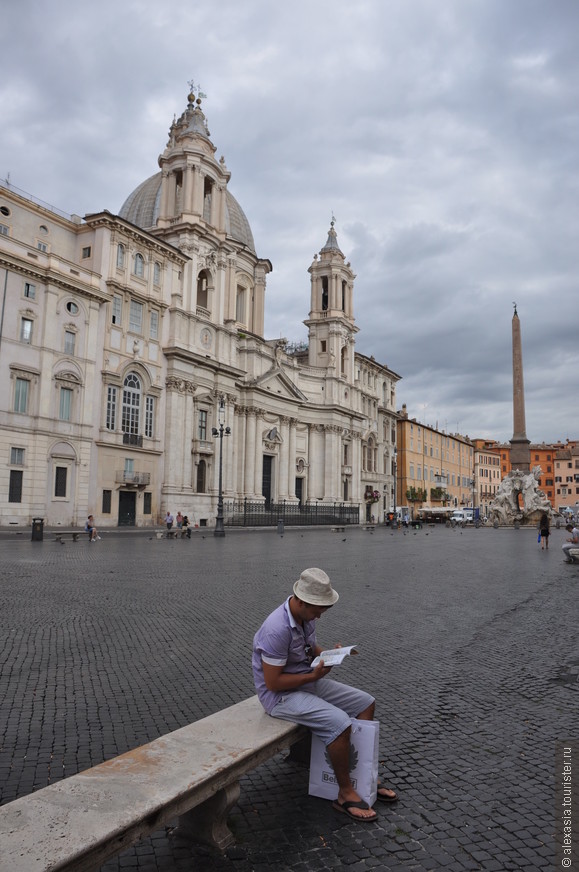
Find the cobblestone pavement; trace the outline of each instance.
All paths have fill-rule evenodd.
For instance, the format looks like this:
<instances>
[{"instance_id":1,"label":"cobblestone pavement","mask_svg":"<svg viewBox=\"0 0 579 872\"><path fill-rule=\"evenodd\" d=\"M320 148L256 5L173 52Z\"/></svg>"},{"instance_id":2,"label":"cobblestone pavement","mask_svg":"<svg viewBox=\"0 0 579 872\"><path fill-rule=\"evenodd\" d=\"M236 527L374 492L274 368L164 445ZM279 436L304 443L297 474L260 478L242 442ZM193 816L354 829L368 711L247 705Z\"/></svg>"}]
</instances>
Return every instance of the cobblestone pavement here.
<instances>
[{"instance_id":1,"label":"cobblestone pavement","mask_svg":"<svg viewBox=\"0 0 579 872\"><path fill-rule=\"evenodd\" d=\"M349 530L343 535L324 530L229 531L223 540L197 530L191 540L158 540L145 532L104 531L102 542L55 544L47 532L42 543L9 533L0 534L0 799L5 803L125 751L254 694L249 664L252 635L267 613L282 601L303 568L317 564L328 571L341 597L337 607L323 616L317 634L324 645L359 643L361 656L340 666L340 677L375 694L381 727L380 750L387 781L401 793L396 806L378 805L379 823L363 826L333 812L330 803L307 796L307 771L280 755L243 779L241 798L230 819L238 844L223 856L180 843L163 831L103 866L103 870L235 872L335 870L549 870L554 868L556 740L577 736L579 719L578 567L562 562L563 531L553 531L550 552L541 552L534 531L430 528L417 531Z\"/></svg>"}]
</instances>

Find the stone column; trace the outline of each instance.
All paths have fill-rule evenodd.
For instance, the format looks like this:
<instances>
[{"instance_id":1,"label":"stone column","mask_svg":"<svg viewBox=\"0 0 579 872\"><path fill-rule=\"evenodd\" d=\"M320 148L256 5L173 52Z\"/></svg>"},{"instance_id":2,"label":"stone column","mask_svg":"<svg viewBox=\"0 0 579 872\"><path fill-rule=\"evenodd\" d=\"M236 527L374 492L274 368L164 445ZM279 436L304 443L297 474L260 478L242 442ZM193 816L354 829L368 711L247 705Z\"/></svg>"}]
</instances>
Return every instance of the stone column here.
<instances>
[{"instance_id":1,"label":"stone column","mask_svg":"<svg viewBox=\"0 0 579 872\"><path fill-rule=\"evenodd\" d=\"M296 433L297 419L290 419L289 424L289 437L288 460L288 497L295 500L296 496L295 489L296 467Z\"/></svg>"},{"instance_id":2,"label":"stone column","mask_svg":"<svg viewBox=\"0 0 579 872\"><path fill-rule=\"evenodd\" d=\"M361 502L362 497L361 474L362 476L361 461L361 437L359 433L353 432L351 446L351 464L352 468L351 487L351 498L352 502L357 503Z\"/></svg>"},{"instance_id":3,"label":"stone column","mask_svg":"<svg viewBox=\"0 0 579 872\"><path fill-rule=\"evenodd\" d=\"M165 168L162 172L162 186L161 193L160 218L169 218L169 182L170 174Z\"/></svg>"},{"instance_id":4,"label":"stone column","mask_svg":"<svg viewBox=\"0 0 579 872\"><path fill-rule=\"evenodd\" d=\"M192 209L193 213L200 216L203 212L204 181L204 177L201 172L199 167L193 167L193 184Z\"/></svg>"},{"instance_id":5,"label":"stone column","mask_svg":"<svg viewBox=\"0 0 579 872\"><path fill-rule=\"evenodd\" d=\"M179 486L179 479L182 479L183 465L184 441L182 437L183 429L183 401L185 381L175 376L167 376L166 384L165 431L167 435L165 457L165 487L174 490ZM176 434L180 434L179 439Z\"/></svg>"},{"instance_id":6,"label":"stone column","mask_svg":"<svg viewBox=\"0 0 579 872\"><path fill-rule=\"evenodd\" d=\"M183 176L183 194L182 213L191 213L193 204L193 196L194 174L195 170L193 166L187 166L184 167Z\"/></svg>"},{"instance_id":7,"label":"stone column","mask_svg":"<svg viewBox=\"0 0 579 872\"><path fill-rule=\"evenodd\" d=\"M324 468L324 451L325 447L324 436L324 425L310 425L309 450L308 462L310 471L309 480L309 488L308 501L312 501L324 497L323 488L322 471Z\"/></svg>"},{"instance_id":8,"label":"stone column","mask_svg":"<svg viewBox=\"0 0 579 872\"><path fill-rule=\"evenodd\" d=\"M233 432L235 461L234 464L234 495L235 499L241 499L244 495L244 480L245 458L245 421L244 408L235 405L234 410Z\"/></svg>"},{"instance_id":9,"label":"stone column","mask_svg":"<svg viewBox=\"0 0 579 872\"><path fill-rule=\"evenodd\" d=\"M261 417L259 410L255 408L255 423L256 421L254 448L254 478L253 493L258 497L262 496L263 457L263 446L260 421Z\"/></svg>"},{"instance_id":10,"label":"stone column","mask_svg":"<svg viewBox=\"0 0 579 872\"><path fill-rule=\"evenodd\" d=\"M195 411L194 400L195 386L193 382L187 380L185 388L186 392L185 401L185 417L183 431L184 437L183 478L181 486L183 490L191 490L193 483L193 473L191 444L195 434Z\"/></svg>"},{"instance_id":11,"label":"stone column","mask_svg":"<svg viewBox=\"0 0 579 872\"><path fill-rule=\"evenodd\" d=\"M255 452L256 430L256 417L255 410L251 409L246 409L245 438L245 471L243 489L243 495L253 499L255 493L254 488L255 466Z\"/></svg>"},{"instance_id":12,"label":"stone column","mask_svg":"<svg viewBox=\"0 0 579 872\"><path fill-rule=\"evenodd\" d=\"M513 411L514 433L510 442L511 446L510 458L512 468L526 472L530 472L530 442L526 435L525 412L522 347L520 323L515 304L515 309L512 321L512 352L513 374Z\"/></svg>"},{"instance_id":13,"label":"stone column","mask_svg":"<svg viewBox=\"0 0 579 872\"><path fill-rule=\"evenodd\" d=\"M289 425L290 419L283 416L280 419L280 428L281 442L279 450L279 473L278 496L278 500L286 500L289 495L288 486L289 464L289 436L290 430Z\"/></svg>"},{"instance_id":14,"label":"stone column","mask_svg":"<svg viewBox=\"0 0 579 872\"><path fill-rule=\"evenodd\" d=\"M332 425L326 426L325 439L324 487L324 500L331 502L335 502L339 499L340 469L341 469L339 453L338 434L342 429Z\"/></svg>"}]
</instances>

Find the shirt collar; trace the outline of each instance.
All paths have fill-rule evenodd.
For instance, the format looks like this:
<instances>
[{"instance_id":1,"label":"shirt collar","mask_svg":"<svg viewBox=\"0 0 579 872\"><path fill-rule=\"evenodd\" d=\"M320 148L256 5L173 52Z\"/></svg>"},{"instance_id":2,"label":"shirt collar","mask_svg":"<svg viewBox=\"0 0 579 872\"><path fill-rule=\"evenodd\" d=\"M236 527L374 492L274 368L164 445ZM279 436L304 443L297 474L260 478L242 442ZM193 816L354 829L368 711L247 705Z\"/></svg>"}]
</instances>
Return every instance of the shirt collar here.
<instances>
[{"instance_id":1,"label":"shirt collar","mask_svg":"<svg viewBox=\"0 0 579 872\"><path fill-rule=\"evenodd\" d=\"M297 629L299 625L298 625L292 613L290 608L289 603L291 599L291 595L285 602L285 608L288 615L290 626Z\"/></svg>"}]
</instances>

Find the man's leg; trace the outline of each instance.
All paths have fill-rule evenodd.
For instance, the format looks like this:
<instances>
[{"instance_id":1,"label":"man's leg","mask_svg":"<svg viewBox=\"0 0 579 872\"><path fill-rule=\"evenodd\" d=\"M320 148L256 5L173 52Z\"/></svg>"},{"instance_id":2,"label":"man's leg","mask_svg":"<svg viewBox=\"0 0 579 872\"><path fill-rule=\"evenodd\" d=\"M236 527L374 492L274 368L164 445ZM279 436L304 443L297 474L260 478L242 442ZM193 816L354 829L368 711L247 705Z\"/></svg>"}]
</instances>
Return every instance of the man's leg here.
<instances>
[{"instance_id":1,"label":"man's leg","mask_svg":"<svg viewBox=\"0 0 579 872\"><path fill-rule=\"evenodd\" d=\"M345 803L352 802L366 807L349 806L348 813L353 817L372 820L376 818L376 813L362 801L359 795L352 786L349 770L350 746L350 739L351 726L326 747L330 758L339 789L337 801L342 807Z\"/></svg>"},{"instance_id":2,"label":"man's leg","mask_svg":"<svg viewBox=\"0 0 579 872\"><path fill-rule=\"evenodd\" d=\"M301 690L289 693L272 709L271 716L304 725L321 738L326 746L334 771L338 785L338 802L342 805L347 802L361 804L357 807L348 807L348 815L362 819L373 820L378 816L361 798L352 785L349 772L351 719L353 715L316 693ZM327 689L327 679L316 682L316 688L323 684L323 690ZM369 694L362 693L362 697L366 706L371 698ZM338 685L346 690L346 686Z\"/></svg>"},{"instance_id":3,"label":"man's leg","mask_svg":"<svg viewBox=\"0 0 579 872\"><path fill-rule=\"evenodd\" d=\"M372 697L364 692L328 678L320 680L316 684L316 690L322 697L348 713L352 717L362 720L374 720L375 702ZM397 801L396 792L378 783L377 798L382 802L391 803Z\"/></svg>"}]
</instances>

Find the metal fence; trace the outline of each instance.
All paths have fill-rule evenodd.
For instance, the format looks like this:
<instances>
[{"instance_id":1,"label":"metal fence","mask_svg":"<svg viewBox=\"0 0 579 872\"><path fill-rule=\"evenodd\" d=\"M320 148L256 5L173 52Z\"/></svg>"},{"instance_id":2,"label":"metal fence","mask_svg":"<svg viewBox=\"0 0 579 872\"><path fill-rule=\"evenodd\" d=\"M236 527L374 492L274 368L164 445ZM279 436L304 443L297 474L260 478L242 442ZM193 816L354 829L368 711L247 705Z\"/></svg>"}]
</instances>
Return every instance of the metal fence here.
<instances>
[{"instance_id":1,"label":"metal fence","mask_svg":"<svg viewBox=\"0 0 579 872\"><path fill-rule=\"evenodd\" d=\"M277 503L268 503L244 500L231 503L225 506L224 517L224 523L228 526L276 526L280 520L288 526L341 525L360 523L359 512L359 506L346 503L315 503L310 505L281 502Z\"/></svg>"}]
</instances>

